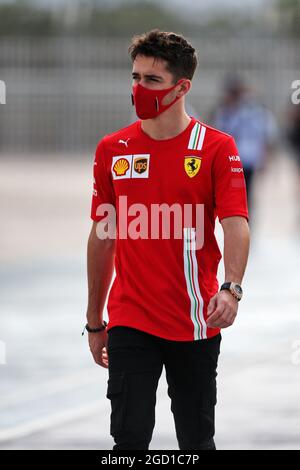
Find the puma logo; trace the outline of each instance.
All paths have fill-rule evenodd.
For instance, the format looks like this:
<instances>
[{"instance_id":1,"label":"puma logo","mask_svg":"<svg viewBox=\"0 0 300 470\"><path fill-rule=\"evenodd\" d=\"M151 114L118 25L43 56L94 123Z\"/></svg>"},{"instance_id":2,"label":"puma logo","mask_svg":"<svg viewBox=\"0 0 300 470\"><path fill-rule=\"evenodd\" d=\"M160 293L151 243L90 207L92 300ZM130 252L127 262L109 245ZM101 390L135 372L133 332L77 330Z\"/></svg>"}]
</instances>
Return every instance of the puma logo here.
<instances>
[{"instance_id":1,"label":"puma logo","mask_svg":"<svg viewBox=\"0 0 300 470\"><path fill-rule=\"evenodd\" d=\"M123 143L126 147L127 149L128 145L128 141L131 139L129 137L126 141L121 139L120 138L119 143Z\"/></svg>"}]
</instances>

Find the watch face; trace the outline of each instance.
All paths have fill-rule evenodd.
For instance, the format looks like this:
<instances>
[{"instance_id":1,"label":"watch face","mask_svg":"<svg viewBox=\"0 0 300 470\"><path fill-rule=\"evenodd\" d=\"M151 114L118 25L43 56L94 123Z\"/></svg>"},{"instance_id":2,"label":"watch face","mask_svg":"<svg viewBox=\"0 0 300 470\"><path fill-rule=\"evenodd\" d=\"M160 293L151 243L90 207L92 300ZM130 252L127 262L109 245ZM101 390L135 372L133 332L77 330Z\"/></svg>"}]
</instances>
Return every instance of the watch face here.
<instances>
[{"instance_id":1,"label":"watch face","mask_svg":"<svg viewBox=\"0 0 300 470\"><path fill-rule=\"evenodd\" d=\"M239 296L241 296L243 293L241 286L240 286L236 284L234 287L234 289Z\"/></svg>"}]
</instances>

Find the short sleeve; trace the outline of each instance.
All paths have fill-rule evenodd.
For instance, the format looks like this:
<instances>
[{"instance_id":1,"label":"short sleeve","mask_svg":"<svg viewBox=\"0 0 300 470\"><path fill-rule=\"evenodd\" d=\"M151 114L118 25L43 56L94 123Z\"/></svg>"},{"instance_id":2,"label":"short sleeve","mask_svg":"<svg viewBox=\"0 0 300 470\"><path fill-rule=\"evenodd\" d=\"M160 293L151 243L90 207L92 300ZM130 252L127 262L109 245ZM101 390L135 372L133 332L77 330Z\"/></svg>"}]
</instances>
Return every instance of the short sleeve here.
<instances>
[{"instance_id":1,"label":"short sleeve","mask_svg":"<svg viewBox=\"0 0 300 470\"><path fill-rule=\"evenodd\" d=\"M100 204L112 204L115 208L115 195L110 172L107 165L104 143L102 139L99 143L96 150L95 154L93 170L93 191L91 207L91 219L98 222L103 218L106 214L99 215Z\"/></svg>"},{"instance_id":2,"label":"short sleeve","mask_svg":"<svg viewBox=\"0 0 300 470\"><path fill-rule=\"evenodd\" d=\"M213 162L214 202L215 213L220 220L226 217L235 216L242 216L249 220L245 179L242 165L238 150L235 141L233 137L229 136L221 144Z\"/></svg>"}]
</instances>

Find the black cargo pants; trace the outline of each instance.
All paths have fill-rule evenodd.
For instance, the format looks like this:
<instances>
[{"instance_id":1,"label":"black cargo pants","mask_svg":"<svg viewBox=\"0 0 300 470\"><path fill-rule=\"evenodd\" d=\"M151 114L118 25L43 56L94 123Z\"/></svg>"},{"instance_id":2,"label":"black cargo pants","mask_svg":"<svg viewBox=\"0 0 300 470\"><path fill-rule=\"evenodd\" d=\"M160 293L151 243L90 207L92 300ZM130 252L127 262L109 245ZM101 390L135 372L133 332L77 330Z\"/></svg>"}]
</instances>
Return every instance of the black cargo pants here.
<instances>
[{"instance_id":1,"label":"black cargo pants","mask_svg":"<svg viewBox=\"0 0 300 470\"><path fill-rule=\"evenodd\" d=\"M111 402L110 432L114 439L115 443L112 450L136 449L148 449L150 444L155 423L156 391L164 364L168 386L168 394L171 400L171 408L174 418L177 441L180 449L199 450L215 450L214 435L215 431L214 414L217 395L216 379L218 358L220 350L221 334L209 339L190 341L173 341L161 338L130 327L117 326L109 329L108 338L109 374L107 392L107 397Z\"/></svg>"}]
</instances>

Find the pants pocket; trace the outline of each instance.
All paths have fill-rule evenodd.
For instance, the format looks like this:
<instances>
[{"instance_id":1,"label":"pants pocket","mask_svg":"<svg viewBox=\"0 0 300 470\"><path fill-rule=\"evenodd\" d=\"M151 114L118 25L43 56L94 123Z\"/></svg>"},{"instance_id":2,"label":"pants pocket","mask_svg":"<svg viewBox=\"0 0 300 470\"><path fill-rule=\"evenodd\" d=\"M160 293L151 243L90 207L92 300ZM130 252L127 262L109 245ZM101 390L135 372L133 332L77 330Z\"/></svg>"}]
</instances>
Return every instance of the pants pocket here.
<instances>
[{"instance_id":1,"label":"pants pocket","mask_svg":"<svg viewBox=\"0 0 300 470\"><path fill-rule=\"evenodd\" d=\"M108 380L107 392L106 397L111 400L111 408L110 429L110 433L112 436L118 433L122 430L124 424L124 420L126 404L126 394L125 373L112 373Z\"/></svg>"}]
</instances>

